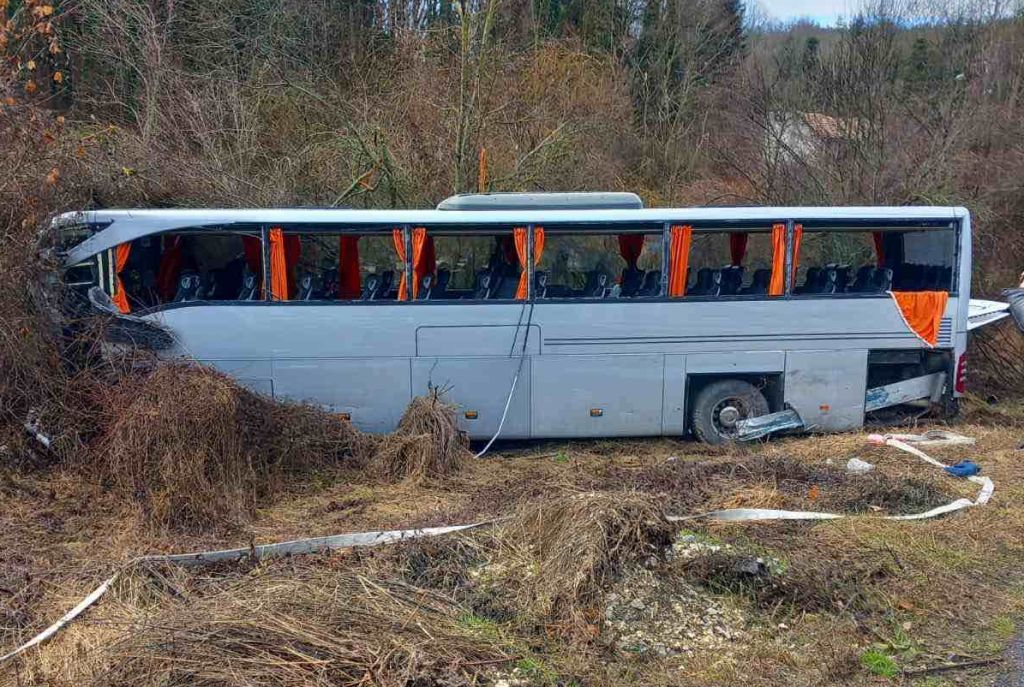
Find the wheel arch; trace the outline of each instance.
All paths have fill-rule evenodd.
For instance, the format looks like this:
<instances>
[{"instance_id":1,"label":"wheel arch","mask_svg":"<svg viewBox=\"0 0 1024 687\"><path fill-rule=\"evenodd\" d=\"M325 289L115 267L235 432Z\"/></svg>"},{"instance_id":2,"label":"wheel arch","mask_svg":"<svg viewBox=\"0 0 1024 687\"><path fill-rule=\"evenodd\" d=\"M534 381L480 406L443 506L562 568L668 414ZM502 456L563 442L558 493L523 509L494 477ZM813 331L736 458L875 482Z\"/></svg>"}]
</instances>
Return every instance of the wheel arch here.
<instances>
[{"instance_id":1,"label":"wheel arch","mask_svg":"<svg viewBox=\"0 0 1024 687\"><path fill-rule=\"evenodd\" d=\"M689 436L693 434L691 412L695 400L702 390L711 384L719 381L732 380L740 380L751 384L760 390L767 400L771 412L776 412L784 409L784 376L783 372L763 373L716 372L712 373L702 373L688 374L686 378L683 411L685 435Z\"/></svg>"}]
</instances>

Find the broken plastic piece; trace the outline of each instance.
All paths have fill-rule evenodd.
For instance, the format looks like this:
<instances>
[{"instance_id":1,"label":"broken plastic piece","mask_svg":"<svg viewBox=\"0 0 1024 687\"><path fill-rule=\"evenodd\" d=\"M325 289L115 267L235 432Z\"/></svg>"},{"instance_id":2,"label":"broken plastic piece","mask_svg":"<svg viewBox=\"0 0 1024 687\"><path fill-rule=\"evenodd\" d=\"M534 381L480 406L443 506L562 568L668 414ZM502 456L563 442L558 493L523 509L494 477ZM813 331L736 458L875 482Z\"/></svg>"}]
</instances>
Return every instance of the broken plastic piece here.
<instances>
[{"instance_id":1,"label":"broken plastic piece","mask_svg":"<svg viewBox=\"0 0 1024 687\"><path fill-rule=\"evenodd\" d=\"M847 472L854 474L864 474L874 469L874 465L855 457L849 460L846 467Z\"/></svg>"},{"instance_id":2,"label":"broken plastic piece","mask_svg":"<svg viewBox=\"0 0 1024 687\"><path fill-rule=\"evenodd\" d=\"M737 432L737 439L744 441L754 440L782 430L800 428L804 427L804 423L797 412L791 409L781 411L743 420L739 420L736 424Z\"/></svg>"}]
</instances>

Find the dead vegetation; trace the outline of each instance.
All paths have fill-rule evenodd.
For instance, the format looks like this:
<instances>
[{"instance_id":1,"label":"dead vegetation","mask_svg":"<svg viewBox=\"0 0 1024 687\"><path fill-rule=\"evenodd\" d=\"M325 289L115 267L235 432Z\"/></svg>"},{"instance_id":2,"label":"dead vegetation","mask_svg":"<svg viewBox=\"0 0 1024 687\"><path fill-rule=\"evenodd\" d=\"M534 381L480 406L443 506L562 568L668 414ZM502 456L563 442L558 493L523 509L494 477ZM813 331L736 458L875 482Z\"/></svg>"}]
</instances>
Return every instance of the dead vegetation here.
<instances>
[{"instance_id":1,"label":"dead vegetation","mask_svg":"<svg viewBox=\"0 0 1024 687\"><path fill-rule=\"evenodd\" d=\"M649 560L657 561L671 541L675 528L666 520L662 503L651 496L638 493L606 492L602 493L574 493L527 502L502 528L498 539L513 551L518 563L510 568L513 576L523 575L520 581L521 604L530 610L534 616L576 631L595 621L596 605L604 591L625 566Z\"/></svg>"},{"instance_id":2,"label":"dead vegetation","mask_svg":"<svg viewBox=\"0 0 1024 687\"><path fill-rule=\"evenodd\" d=\"M372 440L368 440L367 457L369 467L376 474L386 479L418 481L449 476L457 472L471 456L468 438L458 427L455 407L446 401L440 390L434 389L428 395L414 398L405 411L394 433Z\"/></svg>"},{"instance_id":3,"label":"dead vegetation","mask_svg":"<svg viewBox=\"0 0 1024 687\"><path fill-rule=\"evenodd\" d=\"M110 411L110 421L95 441L93 457L81 468L95 471L127 500L137 504L149 524L187 530L237 525L249 519L260 504L279 489L286 474L323 466L335 466L352 458L360 442L359 434L347 421L308 406L277 403L245 390L230 378L204 367L183 365L158 365L152 372L132 374L105 391L96 404Z\"/></svg>"},{"instance_id":4,"label":"dead vegetation","mask_svg":"<svg viewBox=\"0 0 1024 687\"><path fill-rule=\"evenodd\" d=\"M375 577L342 559L325 559L314 565L274 564L247 574L228 572L210 577L196 576L176 570L142 570L119 584L119 599L109 611L117 628L85 668L69 666L68 684L117 685L245 685L370 684L388 686L419 684L473 684L477 675L514 658L499 645L474 633L460 621L467 611L440 594L390 578Z\"/></svg>"}]
</instances>

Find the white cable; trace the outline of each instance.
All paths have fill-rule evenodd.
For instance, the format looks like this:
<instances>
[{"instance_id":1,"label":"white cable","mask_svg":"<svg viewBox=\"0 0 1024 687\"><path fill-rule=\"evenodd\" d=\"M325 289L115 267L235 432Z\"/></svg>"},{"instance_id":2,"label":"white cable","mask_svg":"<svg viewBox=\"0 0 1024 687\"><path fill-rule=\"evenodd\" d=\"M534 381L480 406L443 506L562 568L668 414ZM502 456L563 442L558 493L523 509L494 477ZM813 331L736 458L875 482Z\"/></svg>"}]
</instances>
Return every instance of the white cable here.
<instances>
[{"instance_id":1,"label":"white cable","mask_svg":"<svg viewBox=\"0 0 1024 687\"><path fill-rule=\"evenodd\" d=\"M504 425L528 349L528 341L532 319L534 303L530 301L528 305L529 309L529 314L527 318L526 329L522 350L516 372L513 378L500 420L496 431L484 447L473 458L479 458L483 457L500 435ZM522 317L528 303L524 303L519 316L509 357L511 358L522 323Z\"/></svg>"}]
</instances>

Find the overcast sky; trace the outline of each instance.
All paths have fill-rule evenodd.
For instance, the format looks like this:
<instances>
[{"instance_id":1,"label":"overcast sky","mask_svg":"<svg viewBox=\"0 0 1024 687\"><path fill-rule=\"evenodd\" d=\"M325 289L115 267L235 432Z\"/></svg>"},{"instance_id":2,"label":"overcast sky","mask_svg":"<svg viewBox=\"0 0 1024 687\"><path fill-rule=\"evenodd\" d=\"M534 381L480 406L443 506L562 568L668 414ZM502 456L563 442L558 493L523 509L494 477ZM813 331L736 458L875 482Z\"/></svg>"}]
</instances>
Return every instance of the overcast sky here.
<instances>
[{"instance_id":1,"label":"overcast sky","mask_svg":"<svg viewBox=\"0 0 1024 687\"><path fill-rule=\"evenodd\" d=\"M835 25L840 18L849 17L861 6L861 2L854 0L758 0L758 3L772 19L788 22L796 19L807 18L821 25Z\"/></svg>"}]
</instances>

